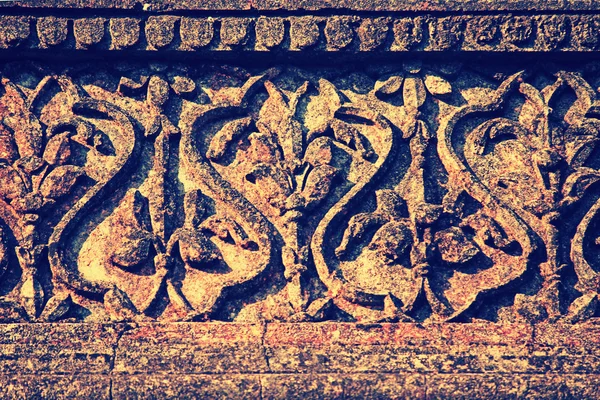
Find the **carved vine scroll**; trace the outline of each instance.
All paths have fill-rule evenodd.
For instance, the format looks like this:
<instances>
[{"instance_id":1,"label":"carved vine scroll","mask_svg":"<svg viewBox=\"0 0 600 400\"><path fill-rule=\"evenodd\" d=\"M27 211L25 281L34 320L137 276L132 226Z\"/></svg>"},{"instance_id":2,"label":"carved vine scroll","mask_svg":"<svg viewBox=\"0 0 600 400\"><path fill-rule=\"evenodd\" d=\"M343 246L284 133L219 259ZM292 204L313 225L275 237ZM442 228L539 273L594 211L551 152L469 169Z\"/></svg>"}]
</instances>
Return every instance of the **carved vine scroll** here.
<instances>
[{"instance_id":1,"label":"carved vine scroll","mask_svg":"<svg viewBox=\"0 0 600 400\"><path fill-rule=\"evenodd\" d=\"M516 64L497 70L488 66L465 66L412 60L399 64L384 64L357 70L281 67L262 70L187 64L76 65L66 69L52 69L29 63L6 64L1 71L0 104L0 321L108 321L182 320L291 321L342 320L366 322L399 321L580 321L596 316L598 297L599 193L597 69L594 65L523 70Z\"/></svg>"}]
</instances>

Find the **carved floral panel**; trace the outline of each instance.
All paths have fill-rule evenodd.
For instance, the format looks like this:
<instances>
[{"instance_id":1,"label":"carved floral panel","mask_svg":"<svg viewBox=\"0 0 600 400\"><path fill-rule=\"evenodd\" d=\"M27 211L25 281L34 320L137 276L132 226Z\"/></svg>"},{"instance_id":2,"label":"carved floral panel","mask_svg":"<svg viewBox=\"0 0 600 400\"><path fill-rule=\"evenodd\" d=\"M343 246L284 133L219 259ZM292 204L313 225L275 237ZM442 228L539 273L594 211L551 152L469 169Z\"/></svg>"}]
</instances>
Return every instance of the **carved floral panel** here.
<instances>
[{"instance_id":1,"label":"carved floral panel","mask_svg":"<svg viewBox=\"0 0 600 400\"><path fill-rule=\"evenodd\" d=\"M537 322L546 320L575 322L596 316L600 261L600 209L598 141L600 125L597 91L599 76L596 65L542 65L538 68L412 61L345 69L281 67L258 69L195 64L82 64L64 68L17 62L3 66L0 93L0 313L2 321L287 321L474 321Z\"/></svg>"}]
</instances>

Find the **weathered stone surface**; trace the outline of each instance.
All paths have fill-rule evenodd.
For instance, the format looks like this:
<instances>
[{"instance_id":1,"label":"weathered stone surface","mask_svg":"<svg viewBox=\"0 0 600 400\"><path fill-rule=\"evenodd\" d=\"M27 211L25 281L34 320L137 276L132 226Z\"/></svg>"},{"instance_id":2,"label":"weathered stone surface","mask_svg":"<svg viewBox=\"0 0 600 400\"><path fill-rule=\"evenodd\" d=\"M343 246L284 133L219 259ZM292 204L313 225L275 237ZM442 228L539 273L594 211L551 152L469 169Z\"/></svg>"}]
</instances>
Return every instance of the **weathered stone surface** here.
<instances>
[{"instance_id":1,"label":"weathered stone surface","mask_svg":"<svg viewBox=\"0 0 600 400\"><path fill-rule=\"evenodd\" d=\"M112 49L119 50L131 47L138 43L140 32L140 24L138 19L134 18L114 18L110 20L110 29Z\"/></svg>"},{"instance_id":2,"label":"weathered stone surface","mask_svg":"<svg viewBox=\"0 0 600 400\"><path fill-rule=\"evenodd\" d=\"M427 397L433 399L466 399L470 398L487 399L495 399L499 398L514 399L526 398L531 399L545 399L568 398L578 399L589 398L598 398L598 393L593 390L597 380L597 376L581 375L505 375L481 374L474 375L464 374L450 374L448 375L432 375L427 377Z\"/></svg>"},{"instance_id":3,"label":"weathered stone surface","mask_svg":"<svg viewBox=\"0 0 600 400\"><path fill-rule=\"evenodd\" d=\"M290 374L270 374L261 377L262 391L262 397L266 399L377 399L424 399L426 391L426 377L421 375L377 374L308 374L304 375Z\"/></svg>"},{"instance_id":4,"label":"weathered stone surface","mask_svg":"<svg viewBox=\"0 0 600 400\"><path fill-rule=\"evenodd\" d=\"M1 333L0 346L0 374L37 374L41 373L56 374L77 374L84 373L91 374L108 373L112 368L117 340L124 327L117 325L68 324L52 325L1 324L0 329Z\"/></svg>"},{"instance_id":5,"label":"weathered stone surface","mask_svg":"<svg viewBox=\"0 0 600 400\"><path fill-rule=\"evenodd\" d=\"M160 49L177 52L195 50L226 52L278 49L282 51L307 51L323 53L336 52L373 52L377 53L400 52L426 53L443 51L530 52L571 51L592 52L598 48L598 15L564 13L557 15L542 12L538 15L468 14L457 16L446 16L435 13L415 16L386 16L371 17L338 15L294 15L278 17L265 16L253 17L213 15L208 17L180 16L175 13L164 15L142 15L110 18L109 29L106 35L102 27L102 18L60 18L53 16L33 16L23 15L2 17L11 23L4 26L2 48L54 48L66 50L86 48L88 41L104 50L131 49L153 51ZM37 36L29 38L30 20L35 24ZM22 44L28 38L27 45ZM213 46L206 46L214 41Z\"/></svg>"},{"instance_id":6,"label":"weathered stone surface","mask_svg":"<svg viewBox=\"0 0 600 400\"><path fill-rule=\"evenodd\" d=\"M598 64L600 8L595 2L352 0L182 1L40 0L25 2L0 2L0 243L0 398L595 398L600 357L598 333L600 265L600 113Z\"/></svg>"},{"instance_id":7,"label":"weathered stone surface","mask_svg":"<svg viewBox=\"0 0 600 400\"><path fill-rule=\"evenodd\" d=\"M149 322L218 320L257 323L265 321L427 322L572 323L597 319L597 289L595 219L599 208L595 190L600 177L594 155L597 142L596 67L591 63L568 69L521 71L522 63L505 64L505 73L471 66L414 61L395 67L332 71L324 68L222 68L166 63L98 64L41 73L34 65L7 64L2 82L0 196L3 222L0 235L0 270L5 276L1 319L6 322L27 321ZM170 39L157 46L174 46ZM531 77L537 71L542 83Z\"/></svg>"},{"instance_id":8,"label":"weathered stone surface","mask_svg":"<svg viewBox=\"0 0 600 400\"><path fill-rule=\"evenodd\" d=\"M539 352L562 346L564 329L547 334L541 331L534 337L532 327L514 325L464 324L441 324L421 327L405 323L370 325L321 323L269 324L265 327L245 324L199 323L122 325L73 324L39 324L6 324L3 329L1 392L5 398L37 397L50 398L168 398L188 397L219 398L554 398L598 398L594 388L596 376L588 374L599 367L600 361L588 359L586 370L576 374L570 363L581 358L582 351L561 348L546 357L555 362L550 366L539 363ZM14 354L12 364L7 363L10 347L27 349ZM412 365L397 362L404 354L412 353ZM585 332L589 325L572 325L568 331ZM574 332L570 348L581 348L581 343ZM519 363L530 362L530 368L522 369Z\"/></svg>"},{"instance_id":9,"label":"weathered stone surface","mask_svg":"<svg viewBox=\"0 0 600 400\"><path fill-rule=\"evenodd\" d=\"M40 47L45 48L56 46L64 42L67 38L67 20L63 18L49 17L39 18L37 22L37 32L40 39Z\"/></svg>"},{"instance_id":10,"label":"weathered stone surface","mask_svg":"<svg viewBox=\"0 0 600 400\"><path fill-rule=\"evenodd\" d=\"M5 399L111 399L111 378L105 375L76 374L66 375L20 375L9 374L11 375L0 375L0 396Z\"/></svg>"},{"instance_id":11,"label":"weathered stone surface","mask_svg":"<svg viewBox=\"0 0 600 400\"><path fill-rule=\"evenodd\" d=\"M380 324L368 326L349 324L335 324L325 323L299 328L292 324L268 324L265 342L270 368L276 372L324 372L328 371L349 372L499 372L543 372L529 362L532 328L525 325L512 325L469 324L431 325L426 327L410 324Z\"/></svg>"},{"instance_id":12,"label":"weathered stone surface","mask_svg":"<svg viewBox=\"0 0 600 400\"><path fill-rule=\"evenodd\" d=\"M491 2L485 1L442 0L430 1L425 4L416 0L371 0L367 1L345 0L201 0L187 0L183 1L167 0L146 2L145 11L165 11L169 10L178 11L188 10L235 11L252 9L264 11L275 10L283 10L294 11L298 10L313 11L334 9L347 9L355 11L541 11L579 10L577 11L598 10L600 6L593 1L569 0L551 0L540 3L534 3L524 0L499 0ZM29 1L17 1L10 5L5 6L57 8L83 8L132 9L138 7L140 3L134 0L67 0L59 2L52 0L36 0L35 2Z\"/></svg>"},{"instance_id":13,"label":"weathered stone surface","mask_svg":"<svg viewBox=\"0 0 600 400\"><path fill-rule=\"evenodd\" d=\"M30 35L30 18L23 16L19 17L13 16L0 16L0 48L7 48L21 45Z\"/></svg>"},{"instance_id":14,"label":"weathered stone surface","mask_svg":"<svg viewBox=\"0 0 600 400\"><path fill-rule=\"evenodd\" d=\"M283 18L273 17L260 17L255 21L256 43L256 50L266 50L274 48L280 45L283 41L285 37L285 26Z\"/></svg>"},{"instance_id":15,"label":"weathered stone surface","mask_svg":"<svg viewBox=\"0 0 600 400\"><path fill-rule=\"evenodd\" d=\"M83 18L74 20L74 35L77 42L77 48L88 48L101 42L105 34L106 19L100 17L98 18Z\"/></svg>"},{"instance_id":16,"label":"weathered stone surface","mask_svg":"<svg viewBox=\"0 0 600 400\"><path fill-rule=\"evenodd\" d=\"M187 48L191 50L201 48L207 46L213 39L214 34L213 29L213 19L211 18L202 19L198 18L191 18L185 17L181 19L180 32L183 48Z\"/></svg>"},{"instance_id":17,"label":"weathered stone surface","mask_svg":"<svg viewBox=\"0 0 600 400\"><path fill-rule=\"evenodd\" d=\"M263 395L260 379L260 375L255 374L251 375L234 374L214 375L163 375L117 375L112 377L111 399L180 398L194 398L211 399L215 398L249 399L268 398Z\"/></svg>"},{"instance_id":18,"label":"weathered stone surface","mask_svg":"<svg viewBox=\"0 0 600 400\"><path fill-rule=\"evenodd\" d=\"M152 49L161 49L169 45L174 40L175 25L179 20L179 18L172 16L156 16L154 17L150 17L147 22L145 32L147 40Z\"/></svg>"},{"instance_id":19,"label":"weathered stone surface","mask_svg":"<svg viewBox=\"0 0 600 400\"><path fill-rule=\"evenodd\" d=\"M179 373L255 373L268 371L268 367L262 344L263 327L259 325L225 324L221 323L193 324L142 325L126 332L121 338L115 357L114 372L140 374L150 372Z\"/></svg>"}]
</instances>

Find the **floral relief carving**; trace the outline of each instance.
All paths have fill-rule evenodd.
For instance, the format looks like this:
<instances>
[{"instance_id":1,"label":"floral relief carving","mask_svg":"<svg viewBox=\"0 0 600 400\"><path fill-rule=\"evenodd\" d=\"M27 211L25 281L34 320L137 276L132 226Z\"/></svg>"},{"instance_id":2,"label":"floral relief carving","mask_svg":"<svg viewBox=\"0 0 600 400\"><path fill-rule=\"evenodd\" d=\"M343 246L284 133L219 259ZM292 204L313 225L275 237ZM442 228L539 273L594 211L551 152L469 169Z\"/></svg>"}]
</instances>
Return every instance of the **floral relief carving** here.
<instances>
[{"instance_id":1,"label":"floral relief carving","mask_svg":"<svg viewBox=\"0 0 600 400\"><path fill-rule=\"evenodd\" d=\"M413 60L359 71L285 68L254 70L231 67L149 64L72 68L57 72L31 66L5 66L0 91L0 293L0 321L135 321L158 320L312 321L332 319L365 322L402 321L577 321L596 317L598 297L598 183L597 147L599 127L595 69L564 70L557 67L528 71L509 66L501 71ZM502 35L517 34L517 45L529 40L527 21L518 20L511 29L502 24Z\"/></svg>"}]
</instances>

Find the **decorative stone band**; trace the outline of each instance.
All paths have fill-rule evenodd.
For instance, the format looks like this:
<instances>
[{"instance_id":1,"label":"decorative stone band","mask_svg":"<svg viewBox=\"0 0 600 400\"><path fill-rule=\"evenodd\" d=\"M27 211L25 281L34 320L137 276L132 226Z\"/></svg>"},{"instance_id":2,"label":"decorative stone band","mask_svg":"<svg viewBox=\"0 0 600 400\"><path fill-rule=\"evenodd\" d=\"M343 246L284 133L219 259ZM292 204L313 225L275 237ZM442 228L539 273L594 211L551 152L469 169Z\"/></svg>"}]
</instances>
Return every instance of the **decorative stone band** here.
<instances>
[{"instance_id":1,"label":"decorative stone band","mask_svg":"<svg viewBox=\"0 0 600 400\"><path fill-rule=\"evenodd\" d=\"M600 14L550 14L524 15L509 14L487 15L450 15L428 14L412 16L385 14L369 16L342 15L236 16L195 17L191 16L165 15L72 17L54 16L10 15L0 16L0 49L67 49L175 51L187 52L200 51L264 51L365 52L437 52L441 51L490 52L544 52L555 51L588 52L597 50L600 44Z\"/></svg>"},{"instance_id":2,"label":"decorative stone band","mask_svg":"<svg viewBox=\"0 0 600 400\"><path fill-rule=\"evenodd\" d=\"M141 10L154 12L163 11L315 11L340 10L356 12L369 11L408 12L458 12L493 11L509 12L514 11L540 12L547 11L595 11L600 10L600 3L596 0L549 0L533 3L527 0L432 0L425 2L421 0L371 0L367 1L347 0L144 0L65 0L58 2L54 0L4 0L7 7L71 9L102 9Z\"/></svg>"},{"instance_id":3,"label":"decorative stone band","mask_svg":"<svg viewBox=\"0 0 600 400\"><path fill-rule=\"evenodd\" d=\"M366 325L331 323L309 324L271 324L184 323L180 324L103 325L85 324L1 325L0 392L3 398L59 396L89 398L124 398L152 396L163 398L342 398L349 396L360 398L521 398L596 398L597 376L580 373L598 369L599 343L598 327L591 325L559 325L435 324L424 326L403 323Z\"/></svg>"}]
</instances>

